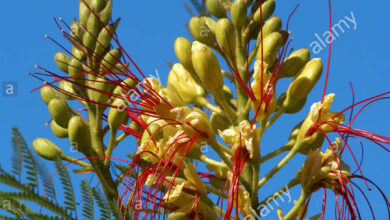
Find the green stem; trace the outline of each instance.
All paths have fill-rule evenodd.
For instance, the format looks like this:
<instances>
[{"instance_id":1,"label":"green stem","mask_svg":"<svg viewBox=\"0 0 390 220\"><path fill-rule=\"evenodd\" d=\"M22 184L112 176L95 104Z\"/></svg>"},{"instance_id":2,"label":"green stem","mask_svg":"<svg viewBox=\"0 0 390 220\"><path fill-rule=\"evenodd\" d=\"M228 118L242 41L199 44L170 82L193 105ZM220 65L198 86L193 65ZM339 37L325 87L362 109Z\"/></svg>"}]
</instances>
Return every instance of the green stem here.
<instances>
[{"instance_id":1,"label":"green stem","mask_svg":"<svg viewBox=\"0 0 390 220\"><path fill-rule=\"evenodd\" d=\"M193 158L203 162L208 164L211 165L222 168L228 168L226 164L222 162L219 162L210 158L203 154L202 153L199 157Z\"/></svg>"},{"instance_id":2,"label":"green stem","mask_svg":"<svg viewBox=\"0 0 390 220\"><path fill-rule=\"evenodd\" d=\"M282 220L294 220L298 218L300 216L298 216L300 209L304 206L309 195L302 189L301 192L300 198L298 200L295 204L293 208L284 216Z\"/></svg>"},{"instance_id":3,"label":"green stem","mask_svg":"<svg viewBox=\"0 0 390 220\"><path fill-rule=\"evenodd\" d=\"M110 134L109 143L107 148L105 152L105 156L106 158L104 160L104 164L105 166L109 166L110 158L115 147L115 139L116 133L117 131L110 130Z\"/></svg>"},{"instance_id":4,"label":"green stem","mask_svg":"<svg viewBox=\"0 0 390 220\"><path fill-rule=\"evenodd\" d=\"M210 110L220 114L223 114L222 109L221 109L218 107L211 104L206 98L202 97L198 97L194 102L196 103L194 104L200 105L209 109Z\"/></svg>"},{"instance_id":5,"label":"green stem","mask_svg":"<svg viewBox=\"0 0 390 220\"><path fill-rule=\"evenodd\" d=\"M260 188L277 173L282 167L286 165L289 160L293 158L302 144L302 142L297 142L293 148L291 150L276 166L267 174L259 181L258 186Z\"/></svg>"},{"instance_id":6,"label":"green stem","mask_svg":"<svg viewBox=\"0 0 390 220\"><path fill-rule=\"evenodd\" d=\"M269 196L261 202L260 201L259 205L266 205L271 200L275 198L275 194L277 193L284 192L282 191L286 192L286 190L288 190L292 188L300 183L298 177L294 177L289 183L281 188L277 191L276 192L276 193Z\"/></svg>"},{"instance_id":7,"label":"green stem","mask_svg":"<svg viewBox=\"0 0 390 220\"><path fill-rule=\"evenodd\" d=\"M91 165L83 161L79 160L76 159L64 154L63 154L59 157L61 157L61 159L71 162L72 162L83 167L91 167Z\"/></svg>"},{"instance_id":8,"label":"green stem","mask_svg":"<svg viewBox=\"0 0 390 220\"><path fill-rule=\"evenodd\" d=\"M221 106L232 123L234 125L238 125L236 112L230 105L223 92L223 90L218 90L220 91L214 91L212 94L213 96L216 100Z\"/></svg>"},{"instance_id":9,"label":"green stem","mask_svg":"<svg viewBox=\"0 0 390 220\"><path fill-rule=\"evenodd\" d=\"M287 151L291 149L292 147L292 145L288 143L287 144L276 150L262 157L261 156L260 163L262 163L266 162L266 161L271 159L278 155Z\"/></svg>"},{"instance_id":10,"label":"green stem","mask_svg":"<svg viewBox=\"0 0 390 220\"><path fill-rule=\"evenodd\" d=\"M247 75L246 51L247 50L245 46L247 42L245 42L245 38L242 37L242 32L240 31L236 31L236 51L235 49L236 57L236 71L238 71L240 77L245 84L246 84L248 80ZM246 111L245 107L248 99L248 95L242 87L238 82L236 79L237 97L238 114L238 121L247 120L249 115L249 111Z\"/></svg>"},{"instance_id":11,"label":"green stem","mask_svg":"<svg viewBox=\"0 0 390 220\"><path fill-rule=\"evenodd\" d=\"M226 198L227 198L227 197L226 193L224 193L217 189L206 184L204 186L205 190L221 197Z\"/></svg>"}]
</instances>

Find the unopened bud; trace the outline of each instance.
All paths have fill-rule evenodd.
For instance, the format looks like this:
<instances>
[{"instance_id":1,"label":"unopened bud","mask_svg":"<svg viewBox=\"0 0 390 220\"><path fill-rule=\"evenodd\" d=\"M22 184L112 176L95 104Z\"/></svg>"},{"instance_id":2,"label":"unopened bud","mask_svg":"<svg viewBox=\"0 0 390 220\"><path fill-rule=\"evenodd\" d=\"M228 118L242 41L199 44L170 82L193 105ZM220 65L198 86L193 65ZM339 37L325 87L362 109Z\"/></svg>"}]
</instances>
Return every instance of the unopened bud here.
<instances>
[{"instance_id":1,"label":"unopened bud","mask_svg":"<svg viewBox=\"0 0 390 220\"><path fill-rule=\"evenodd\" d=\"M101 30L97 38L97 42L94 53L101 55L105 52L109 51L110 43L112 38L115 33L117 27L118 27L120 20L121 19L117 19L113 24L107 26Z\"/></svg>"},{"instance_id":2,"label":"unopened bud","mask_svg":"<svg viewBox=\"0 0 390 220\"><path fill-rule=\"evenodd\" d=\"M75 41L81 41L82 37L84 34L84 30L81 25L80 22L75 19L74 18L72 25L70 27L71 33L70 33L72 37Z\"/></svg>"},{"instance_id":3,"label":"unopened bud","mask_svg":"<svg viewBox=\"0 0 390 220\"><path fill-rule=\"evenodd\" d=\"M296 102L292 102L287 105L284 106L284 113L290 114L294 114L302 110L302 109L305 105L307 97L304 98ZM286 93L284 93L278 98L277 103L276 110L274 111L277 111L282 107L285 100L287 96Z\"/></svg>"},{"instance_id":4,"label":"unopened bud","mask_svg":"<svg viewBox=\"0 0 390 220\"><path fill-rule=\"evenodd\" d=\"M216 29L216 38L219 45L225 54L230 57L234 57L235 49L235 44L234 29L231 22L228 18L222 18L217 22Z\"/></svg>"},{"instance_id":5,"label":"unopened bud","mask_svg":"<svg viewBox=\"0 0 390 220\"><path fill-rule=\"evenodd\" d=\"M323 70L323 66L322 62L320 58L316 58L308 62L303 68L296 76L291 83L286 93L287 97L284 103L284 106L288 106L292 104L289 102L296 102L303 99L308 95L319 79Z\"/></svg>"},{"instance_id":6,"label":"unopened bud","mask_svg":"<svg viewBox=\"0 0 390 220\"><path fill-rule=\"evenodd\" d=\"M221 18L226 17L226 11L221 1L222 0L207 0L206 3L207 7L212 15L213 15L218 18Z\"/></svg>"},{"instance_id":7,"label":"unopened bud","mask_svg":"<svg viewBox=\"0 0 390 220\"><path fill-rule=\"evenodd\" d=\"M282 73L281 76L284 77L291 77L296 75L304 66L310 59L310 51L306 48L302 48L290 54L283 62L281 66Z\"/></svg>"},{"instance_id":8,"label":"unopened bud","mask_svg":"<svg viewBox=\"0 0 390 220\"><path fill-rule=\"evenodd\" d=\"M99 12L104 8L105 4L106 1L104 0L90 0L90 6L95 12Z\"/></svg>"},{"instance_id":9,"label":"unopened bud","mask_svg":"<svg viewBox=\"0 0 390 220\"><path fill-rule=\"evenodd\" d=\"M112 0L109 0L105 1L106 3L104 7L99 14L99 17L100 21L104 24L102 25L107 25L109 22L111 18L112 10Z\"/></svg>"},{"instance_id":10,"label":"unopened bud","mask_svg":"<svg viewBox=\"0 0 390 220\"><path fill-rule=\"evenodd\" d=\"M85 83L85 78L83 66L81 62L77 59L76 58L72 58L69 63L68 67L68 71L69 75L73 78L71 79L76 82L81 84Z\"/></svg>"},{"instance_id":11,"label":"unopened bud","mask_svg":"<svg viewBox=\"0 0 390 220\"><path fill-rule=\"evenodd\" d=\"M195 71L203 83L206 89L210 92L222 89L223 85L223 80L220 66L217 58L211 49L205 45L199 42L195 41L192 46L192 60Z\"/></svg>"},{"instance_id":12,"label":"unopened bud","mask_svg":"<svg viewBox=\"0 0 390 220\"><path fill-rule=\"evenodd\" d=\"M60 126L53 120L50 123L50 125L52 132L56 137L61 138L67 138L68 136L68 129Z\"/></svg>"},{"instance_id":13,"label":"unopened bud","mask_svg":"<svg viewBox=\"0 0 390 220\"><path fill-rule=\"evenodd\" d=\"M275 1L273 0L268 0L263 3L262 2L261 9L261 13L262 17L260 18L260 8L258 8L254 15L253 19L255 23L260 23L260 19L261 19L262 22L265 22L273 13L275 9Z\"/></svg>"},{"instance_id":14,"label":"unopened bud","mask_svg":"<svg viewBox=\"0 0 390 220\"><path fill-rule=\"evenodd\" d=\"M111 108L108 114L107 120L111 130L113 131L117 131L124 121L126 117L127 113L125 109L128 107L127 103L123 100L119 98L115 100L114 101Z\"/></svg>"},{"instance_id":15,"label":"unopened bud","mask_svg":"<svg viewBox=\"0 0 390 220\"><path fill-rule=\"evenodd\" d=\"M102 27L98 19L92 12L89 16L88 21L87 19L87 24L86 29L87 27L87 32L89 33L96 38L98 35Z\"/></svg>"},{"instance_id":16,"label":"unopened bud","mask_svg":"<svg viewBox=\"0 0 390 220\"><path fill-rule=\"evenodd\" d=\"M91 0L83 0L85 1L80 1L79 10L79 14L80 20L83 24L84 25L86 26L88 19L88 18L91 13L89 8L88 7L90 4Z\"/></svg>"},{"instance_id":17,"label":"unopened bud","mask_svg":"<svg viewBox=\"0 0 390 220\"><path fill-rule=\"evenodd\" d=\"M40 91L41 97L45 104L47 104L54 98L64 99L64 98L63 94L62 94L50 86L46 85L42 87Z\"/></svg>"},{"instance_id":18,"label":"unopened bud","mask_svg":"<svg viewBox=\"0 0 390 220\"><path fill-rule=\"evenodd\" d=\"M51 99L48 105L49 112L55 122L62 127L66 128L68 127L68 123L72 115L70 109L70 108L66 102L62 99L56 98L52 98L54 99Z\"/></svg>"},{"instance_id":19,"label":"unopened bud","mask_svg":"<svg viewBox=\"0 0 390 220\"><path fill-rule=\"evenodd\" d=\"M73 100L75 96L77 96L78 95L75 89L75 86L71 82L64 80L63 80L59 83L59 87L62 91L66 98L66 99Z\"/></svg>"},{"instance_id":20,"label":"unopened bud","mask_svg":"<svg viewBox=\"0 0 390 220\"><path fill-rule=\"evenodd\" d=\"M60 155L64 153L62 151L59 147L49 140L45 138L36 138L32 143L34 151L40 156L48 160L52 160L53 161L57 159L57 157L62 156Z\"/></svg>"},{"instance_id":21,"label":"unopened bud","mask_svg":"<svg viewBox=\"0 0 390 220\"><path fill-rule=\"evenodd\" d=\"M116 64L120 62L121 56L122 55L121 50L117 49L113 49L107 53L104 57L100 65L100 72L101 70L103 74L106 74L110 72L116 65Z\"/></svg>"},{"instance_id":22,"label":"unopened bud","mask_svg":"<svg viewBox=\"0 0 390 220\"><path fill-rule=\"evenodd\" d=\"M175 53L181 64L189 71L193 71L192 59L191 45L190 41L183 37L178 37L175 42L174 45L174 47Z\"/></svg>"},{"instance_id":23,"label":"unopened bud","mask_svg":"<svg viewBox=\"0 0 390 220\"><path fill-rule=\"evenodd\" d=\"M74 116L70 119L68 127L69 137L70 142L75 144L77 146L77 150L80 152L85 153L89 153L92 146L91 145L90 133L89 126L86 121L79 116Z\"/></svg>"},{"instance_id":24,"label":"unopened bud","mask_svg":"<svg viewBox=\"0 0 390 220\"><path fill-rule=\"evenodd\" d=\"M210 46L214 47L215 43L215 41L213 37L212 28L207 25L204 19L197 17L192 17L189 23L189 28L192 35L196 40Z\"/></svg>"},{"instance_id":25,"label":"unopened bud","mask_svg":"<svg viewBox=\"0 0 390 220\"><path fill-rule=\"evenodd\" d=\"M262 37L260 32L257 39L260 43L261 41L261 37L265 38L265 37L271 33L275 32L279 32L281 30L282 26L282 21L279 17L275 16L266 21L262 28Z\"/></svg>"},{"instance_id":26,"label":"unopened bud","mask_svg":"<svg viewBox=\"0 0 390 220\"><path fill-rule=\"evenodd\" d=\"M257 60L261 60L263 55L263 58L264 62L270 66L274 66L273 65L280 48L283 44L283 39L282 35L278 32L274 32L272 33L267 35L264 39L262 43L263 44L263 48L261 50L261 44L259 47L257 54Z\"/></svg>"},{"instance_id":27,"label":"unopened bud","mask_svg":"<svg viewBox=\"0 0 390 220\"><path fill-rule=\"evenodd\" d=\"M57 52L54 57L57 67L63 71L64 73L68 73L68 65L71 59L71 58L64 53L62 52Z\"/></svg>"},{"instance_id":28,"label":"unopened bud","mask_svg":"<svg viewBox=\"0 0 390 220\"><path fill-rule=\"evenodd\" d=\"M246 26L247 22L247 8L246 1L244 0L235 0L232 5L231 8L231 15L232 21L235 26L238 29L236 30L240 30Z\"/></svg>"}]
</instances>

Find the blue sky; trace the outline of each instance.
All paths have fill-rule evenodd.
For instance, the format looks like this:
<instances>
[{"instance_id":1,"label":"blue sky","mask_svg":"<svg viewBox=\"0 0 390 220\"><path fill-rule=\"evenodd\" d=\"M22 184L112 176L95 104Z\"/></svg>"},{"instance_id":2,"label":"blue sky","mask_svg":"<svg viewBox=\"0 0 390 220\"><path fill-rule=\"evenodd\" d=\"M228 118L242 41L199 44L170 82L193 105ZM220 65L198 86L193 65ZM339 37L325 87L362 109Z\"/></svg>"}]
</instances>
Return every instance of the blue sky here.
<instances>
[{"instance_id":1,"label":"blue sky","mask_svg":"<svg viewBox=\"0 0 390 220\"><path fill-rule=\"evenodd\" d=\"M70 145L65 141L56 139L51 133L50 128L44 126L50 119L46 106L41 100L38 92L29 92L42 84L25 73L35 71L34 65L38 64L54 71L58 71L53 60L54 53L61 49L44 37L45 33L68 46L53 21L53 17L63 17L69 24L78 13L78 1L61 1L57 0L23 1L1 1L0 13L2 32L0 36L0 87L10 82L17 84L17 96L0 96L1 109L0 138L2 144L1 167L10 168L11 148L11 127L17 125L29 144L37 137L47 137L62 147L65 153L70 151ZM338 35L333 42L328 91L337 93L333 108L334 112L350 105L352 98L348 82L354 85L357 101L390 90L390 48L388 23L390 16L388 12L390 1L379 0L374 2L364 1L332 1L333 23L343 22L344 33L339 30ZM175 0L167 1L118 1L114 2L114 18L122 17L118 32L121 43L145 73L155 75L156 69L164 81L169 70L166 61L177 62L173 49L173 43L176 37L189 35L184 25L190 18L183 5L184 1ZM327 62L327 45L323 46L317 36L324 40L323 34L329 29L327 0L315 1L305 0L300 2L300 7L291 20L289 28L294 39L292 44L296 49L306 47L313 49L316 44L321 45L322 50L316 49L317 54L312 54L312 57L320 57ZM262 146L263 155L287 141L288 132L307 112L312 102L319 101L322 93L324 76L309 97L306 105L301 114L283 116L266 134ZM388 172L390 154L365 140L363 169L365 175L375 181L387 195L390 195L390 188ZM371 131L390 137L390 103L385 101L370 106L361 114L354 127ZM298 157L276 176L273 183L266 184L260 195L267 195L273 190L280 188L288 181L285 177L301 166L303 157ZM277 1L277 11L273 14L282 17L285 26L288 16L299 1ZM386 219L385 206L376 191L366 192L376 210L378 219ZM264 166L261 175L274 166L276 160ZM355 153L360 156L360 148L358 143L353 143L352 147ZM319 211L321 207L320 202L314 202L310 209ZM283 90L289 83L286 79L279 84ZM125 147L121 147L119 153L127 152ZM291 204L282 204L282 207L291 207ZM264 219L273 219L271 214ZM293 190L295 198L299 195Z\"/></svg>"}]
</instances>

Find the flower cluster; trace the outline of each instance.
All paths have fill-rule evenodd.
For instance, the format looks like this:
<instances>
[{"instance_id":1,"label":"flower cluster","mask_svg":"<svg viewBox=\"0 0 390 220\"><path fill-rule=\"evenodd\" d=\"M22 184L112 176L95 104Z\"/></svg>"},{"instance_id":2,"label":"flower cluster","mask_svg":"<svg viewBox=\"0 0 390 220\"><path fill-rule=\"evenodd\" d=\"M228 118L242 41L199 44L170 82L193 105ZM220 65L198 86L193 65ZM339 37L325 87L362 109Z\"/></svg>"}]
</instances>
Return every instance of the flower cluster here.
<instances>
[{"instance_id":1,"label":"flower cluster","mask_svg":"<svg viewBox=\"0 0 390 220\"><path fill-rule=\"evenodd\" d=\"M258 195L265 183L272 180L273 176L298 153L306 155L306 160L295 178L302 189L301 196L293 208L284 215L282 211L278 211L279 218L284 220L295 219L305 215L309 197L320 188L330 189L345 200L352 219L360 215L349 184L357 175L351 173L348 165L341 160L345 146L349 148L348 135L363 137L382 145L390 143L390 139L365 131L351 128L353 120L346 126L343 113L348 109L363 104L369 104L385 97L387 93L358 103L340 112L329 112L335 94L324 95L319 103L314 103L306 117L293 130L286 145L263 157L261 151L266 148L261 142L264 133L282 114L295 114L302 110L310 93L319 80L323 70L321 58L310 58L310 51L305 48L292 51L289 27L283 29L280 17L272 16L276 4L274 0L261 1L245 0L206 0L210 16L192 17L188 26L194 41L179 36L174 43L174 50L179 62L171 66L166 87L154 78L147 78L120 44L115 33L119 20L111 21L112 0L80 0L80 20L76 20L69 26L62 20L56 21L66 39L72 43L72 49L68 50L60 45L65 50L55 54L55 62L64 75L41 68L43 72L33 74L38 78L53 76L40 88L43 101L47 104L51 117L50 126L55 136L68 139L76 149L88 158L89 163L79 161L64 154L61 149L48 139L38 138L33 143L35 151L45 159L52 160L58 157L64 160L74 161L88 171L96 174L107 197L117 202L118 208L125 213L131 213L133 218L154 218L167 215L168 219L236 219L257 216L259 201ZM133 136L133 148L125 147L129 152L128 163L115 180L110 170L114 165L113 153L123 139ZM264 162L285 151L289 152L270 172L260 178L260 168ZM275 93L278 81L283 78L290 78L290 84L280 96ZM341 136L332 144L328 134L333 132ZM323 154L321 148L325 139L330 145ZM201 149L210 146L215 153L207 154ZM234 89L228 86L228 80L234 84ZM82 108L75 108L77 102Z\"/></svg>"}]
</instances>

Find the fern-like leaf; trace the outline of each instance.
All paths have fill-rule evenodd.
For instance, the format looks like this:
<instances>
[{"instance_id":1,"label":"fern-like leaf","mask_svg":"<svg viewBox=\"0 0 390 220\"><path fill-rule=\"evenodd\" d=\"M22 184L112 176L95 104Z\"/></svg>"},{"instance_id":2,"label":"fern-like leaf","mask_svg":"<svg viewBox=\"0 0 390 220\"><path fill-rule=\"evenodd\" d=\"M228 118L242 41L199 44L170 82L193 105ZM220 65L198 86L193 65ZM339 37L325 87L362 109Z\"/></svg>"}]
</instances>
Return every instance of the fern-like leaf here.
<instances>
[{"instance_id":1,"label":"fern-like leaf","mask_svg":"<svg viewBox=\"0 0 390 220\"><path fill-rule=\"evenodd\" d=\"M53 179L50 180L50 176L49 171L46 165L43 161L38 158L36 158L36 164L37 170L40 178L41 186L42 184L44 191L45 189L45 195L50 198L56 201L55 187L54 186Z\"/></svg>"},{"instance_id":2,"label":"fern-like leaf","mask_svg":"<svg viewBox=\"0 0 390 220\"><path fill-rule=\"evenodd\" d=\"M67 209L56 204L49 200L48 198L40 196L41 195L31 192L32 193L22 192L8 192L0 191L0 198L10 199L19 200L24 200L33 202L57 214L63 218L66 219L72 219L72 218L68 213Z\"/></svg>"},{"instance_id":3,"label":"fern-like leaf","mask_svg":"<svg viewBox=\"0 0 390 220\"><path fill-rule=\"evenodd\" d=\"M63 192L64 196L64 205L68 210L72 211L76 211L76 206L74 192L71 180L68 171L59 158L55 161L56 170L57 168L59 178L62 185Z\"/></svg>"},{"instance_id":4,"label":"fern-like leaf","mask_svg":"<svg viewBox=\"0 0 390 220\"><path fill-rule=\"evenodd\" d=\"M103 193L99 187L94 187L93 189L92 187L93 196L99 208L100 215L100 219L102 220L111 219L110 212L110 207L108 202L106 198Z\"/></svg>"},{"instance_id":5,"label":"fern-like leaf","mask_svg":"<svg viewBox=\"0 0 390 220\"><path fill-rule=\"evenodd\" d=\"M82 201L82 214L86 219L90 219L92 220L94 219L93 194L92 190L87 180L88 179L85 179L81 181L81 185Z\"/></svg>"},{"instance_id":6,"label":"fern-like leaf","mask_svg":"<svg viewBox=\"0 0 390 220\"><path fill-rule=\"evenodd\" d=\"M9 174L0 168L0 183L2 183L16 189L26 192L33 192L29 186L30 185L24 184L18 181L15 177L10 174Z\"/></svg>"},{"instance_id":7,"label":"fern-like leaf","mask_svg":"<svg viewBox=\"0 0 390 220\"><path fill-rule=\"evenodd\" d=\"M35 159L25 140L19 131L15 126L13 129L13 136L12 141L14 145L18 145L16 147L21 149L22 156L22 160L24 164L24 168L26 168L26 181L27 179L29 185L34 189L38 186L38 179L36 165Z\"/></svg>"},{"instance_id":8,"label":"fern-like leaf","mask_svg":"<svg viewBox=\"0 0 390 220\"><path fill-rule=\"evenodd\" d=\"M22 159L23 155L22 154L22 150L20 144L20 142L18 141L16 136L13 136L12 139L13 154L12 159L12 173L19 178L19 181L21 181L22 169ZM12 129L17 130L16 126Z\"/></svg>"}]
</instances>

